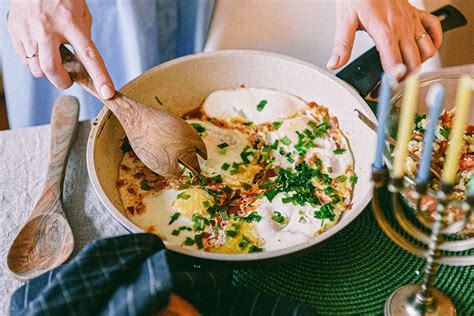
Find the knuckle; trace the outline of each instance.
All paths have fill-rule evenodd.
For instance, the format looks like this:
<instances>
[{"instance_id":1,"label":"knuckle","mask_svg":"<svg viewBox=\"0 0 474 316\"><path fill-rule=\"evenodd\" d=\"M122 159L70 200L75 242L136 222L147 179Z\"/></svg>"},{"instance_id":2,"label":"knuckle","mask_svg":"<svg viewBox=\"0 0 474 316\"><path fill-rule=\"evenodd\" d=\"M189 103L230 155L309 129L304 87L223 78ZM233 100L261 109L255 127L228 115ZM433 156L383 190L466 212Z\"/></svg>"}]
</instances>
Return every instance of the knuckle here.
<instances>
[{"instance_id":1,"label":"knuckle","mask_svg":"<svg viewBox=\"0 0 474 316\"><path fill-rule=\"evenodd\" d=\"M62 7L58 13L58 16L62 19L66 21L69 21L74 20L75 16L74 12L71 9L63 7L63 9Z\"/></svg>"},{"instance_id":2,"label":"knuckle","mask_svg":"<svg viewBox=\"0 0 474 316\"><path fill-rule=\"evenodd\" d=\"M88 45L89 46L85 46L79 49L79 54L84 58L87 60L92 60L97 58L98 57L98 53L95 47Z\"/></svg>"}]
</instances>

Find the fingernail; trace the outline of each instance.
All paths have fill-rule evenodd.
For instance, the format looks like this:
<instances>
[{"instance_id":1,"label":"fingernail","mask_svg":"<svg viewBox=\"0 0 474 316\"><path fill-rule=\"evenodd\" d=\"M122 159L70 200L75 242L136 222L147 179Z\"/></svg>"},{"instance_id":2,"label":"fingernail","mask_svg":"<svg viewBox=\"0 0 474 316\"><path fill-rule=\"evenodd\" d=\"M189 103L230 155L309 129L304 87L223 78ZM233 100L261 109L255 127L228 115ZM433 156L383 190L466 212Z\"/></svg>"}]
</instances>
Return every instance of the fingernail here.
<instances>
[{"instance_id":1,"label":"fingernail","mask_svg":"<svg viewBox=\"0 0 474 316\"><path fill-rule=\"evenodd\" d=\"M100 88L101 94L103 99L109 99L113 97L114 95L114 91L109 85L105 84L103 86L102 84L101 90Z\"/></svg>"},{"instance_id":2,"label":"fingernail","mask_svg":"<svg viewBox=\"0 0 474 316\"><path fill-rule=\"evenodd\" d=\"M339 62L340 58L338 55L332 55L329 60L327 64L328 69L329 68L332 68L336 66Z\"/></svg>"}]
</instances>

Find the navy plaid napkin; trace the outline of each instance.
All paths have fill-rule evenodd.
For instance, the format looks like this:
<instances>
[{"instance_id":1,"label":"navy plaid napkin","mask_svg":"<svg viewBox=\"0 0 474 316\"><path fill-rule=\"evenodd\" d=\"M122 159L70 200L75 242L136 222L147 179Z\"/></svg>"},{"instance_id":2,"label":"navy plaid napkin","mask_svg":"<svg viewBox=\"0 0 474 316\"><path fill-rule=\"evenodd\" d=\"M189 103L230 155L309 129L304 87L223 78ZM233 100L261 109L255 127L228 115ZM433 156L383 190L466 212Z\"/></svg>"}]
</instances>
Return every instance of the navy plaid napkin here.
<instances>
[{"instance_id":1,"label":"navy plaid napkin","mask_svg":"<svg viewBox=\"0 0 474 316\"><path fill-rule=\"evenodd\" d=\"M10 315L153 315L167 306L170 293L175 293L187 300L203 314L209 315L315 315L314 308L283 297L275 297L244 288L232 287L232 271L208 272L200 272L172 271L173 264L161 240L153 234L131 234L123 236L95 241L84 248L73 260L30 281L16 291L11 298Z\"/></svg>"}]
</instances>

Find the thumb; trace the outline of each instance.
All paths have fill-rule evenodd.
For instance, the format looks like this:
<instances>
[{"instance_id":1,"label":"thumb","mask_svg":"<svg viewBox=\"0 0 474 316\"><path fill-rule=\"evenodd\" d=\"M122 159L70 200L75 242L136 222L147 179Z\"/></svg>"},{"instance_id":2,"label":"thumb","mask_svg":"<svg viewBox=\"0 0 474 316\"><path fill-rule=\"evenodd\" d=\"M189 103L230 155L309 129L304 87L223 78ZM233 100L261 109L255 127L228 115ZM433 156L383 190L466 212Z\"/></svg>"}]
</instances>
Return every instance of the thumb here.
<instances>
[{"instance_id":1,"label":"thumb","mask_svg":"<svg viewBox=\"0 0 474 316\"><path fill-rule=\"evenodd\" d=\"M330 58L327 64L327 68L331 70L335 70L345 65L348 61L350 57L354 42L355 36L357 29L357 24L355 20L348 20L346 16L342 18L338 18L336 25L336 31L334 45L332 53Z\"/></svg>"}]
</instances>

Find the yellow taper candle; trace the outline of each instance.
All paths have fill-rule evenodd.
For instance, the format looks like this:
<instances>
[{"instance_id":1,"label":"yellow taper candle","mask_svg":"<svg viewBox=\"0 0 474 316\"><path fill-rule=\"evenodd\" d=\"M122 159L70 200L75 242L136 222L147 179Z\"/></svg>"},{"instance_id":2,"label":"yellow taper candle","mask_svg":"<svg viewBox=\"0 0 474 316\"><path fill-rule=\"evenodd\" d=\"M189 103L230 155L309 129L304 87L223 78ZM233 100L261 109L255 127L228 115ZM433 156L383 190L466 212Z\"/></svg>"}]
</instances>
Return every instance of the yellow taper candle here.
<instances>
[{"instance_id":1,"label":"yellow taper candle","mask_svg":"<svg viewBox=\"0 0 474 316\"><path fill-rule=\"evenodd\" d=\"M392 178L402 178L405 173L405 165L408 153L408 143L412 134L414 121L417 107L418 91L419 78L417 74L411 74L406 81L406 90L402 102L397 135L397 143L394 154L394 164L392 174Z\"/></svg>"},{"instance_id":2,"label":"yellow taper candle","mask_svg":"<svg viewBox=\"0 0 474 316\"><path fill-rule=\"evenodd\" d=\"M455 106L455 110L452 127L450 132L449 143L441 178L443 183L449 185L453 185L456 183L462 147L464 142L463 136L469 113L471 103L472 89L472 84L473 82L469 76L465 75L460 78L458 85Z\"/></svg>"}]
</instances>

